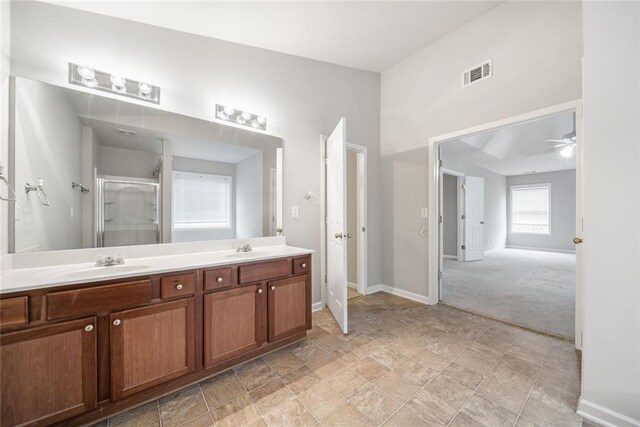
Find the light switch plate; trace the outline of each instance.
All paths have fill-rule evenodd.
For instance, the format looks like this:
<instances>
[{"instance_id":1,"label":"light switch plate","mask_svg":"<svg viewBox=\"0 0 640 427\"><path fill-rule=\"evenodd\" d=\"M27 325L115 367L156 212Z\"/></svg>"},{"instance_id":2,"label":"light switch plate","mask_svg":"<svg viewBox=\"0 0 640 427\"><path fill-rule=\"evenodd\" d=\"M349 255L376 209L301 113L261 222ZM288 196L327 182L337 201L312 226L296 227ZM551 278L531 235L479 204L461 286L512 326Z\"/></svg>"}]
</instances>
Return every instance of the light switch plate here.
<instances>
[{"instance_id":1,"label":"light switch plate","mask_svg":"<svg viewBox=\"0 0 640 427\"><path fill-rule=\"evenodd\" d=\"M299 216L299 207L297 206L292 206L292 212L291 210L292 218L298 218Z\"/></svg>"}]
</instances>

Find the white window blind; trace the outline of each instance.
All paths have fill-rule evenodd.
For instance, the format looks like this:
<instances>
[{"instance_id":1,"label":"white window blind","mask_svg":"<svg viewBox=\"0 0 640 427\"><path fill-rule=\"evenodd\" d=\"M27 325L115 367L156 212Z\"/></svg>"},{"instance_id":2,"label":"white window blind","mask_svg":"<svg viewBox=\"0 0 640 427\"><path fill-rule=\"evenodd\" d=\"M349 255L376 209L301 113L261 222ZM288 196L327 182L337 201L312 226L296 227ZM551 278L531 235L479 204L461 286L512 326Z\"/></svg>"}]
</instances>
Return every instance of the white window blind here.
<instances>
[{"instance_id":1,"label":"white window blind","mask_svg":"<svg viewBox=\"0 0 640 427\"><path fill-rule=\"evenodd\" d=\"M550 234L550 184L547 183L543 184L521 185L511 187L511 233L547 234Z\"/></svg>"},{"instance_id":2,"label":"white window blind","mask_svg":"<svg viewBox=\"0 0 640 427\"><path fill-rule=\"evenodd\" d=\"M173 228L180 229L227 228L231 227L231 190L232 178L228 176L173 171L173 191L172 195L173 215Z\"/></svg>"}]
</instances>

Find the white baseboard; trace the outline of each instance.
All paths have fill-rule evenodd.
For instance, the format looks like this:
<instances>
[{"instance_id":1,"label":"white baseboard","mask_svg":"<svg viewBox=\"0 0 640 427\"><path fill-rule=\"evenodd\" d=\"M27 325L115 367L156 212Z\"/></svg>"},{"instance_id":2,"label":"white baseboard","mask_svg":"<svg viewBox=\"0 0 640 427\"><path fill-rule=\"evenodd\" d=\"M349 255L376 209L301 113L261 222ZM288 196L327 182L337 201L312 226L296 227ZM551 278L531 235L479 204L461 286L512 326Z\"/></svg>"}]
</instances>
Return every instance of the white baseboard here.
<instances>
[{"instance_id":1,"label":"white baseboard","mask_svg":"<svg viewBox=\"0 0 640 427\"><path fill-rule=\"evenodd\" d=\"M607 408L584 399L580 398L577 409L577 414L589 420L607 427L640 427L640 421L614 411Z\"/></svg>"},{"instance_id":2,"label":"white baseboard","mask_svg":"<svg viewBox=\"0 0 640 427\"><path fill-rule=\"evenodd\" d=\"M455 255L453 255L443 254L443 258L450 259L458 260L456 259L459 258Z\"/></svg>"},{"instance_id":3,"label":"white baseboard","mask_svg":"<svg viewBox=\"0 0 640 427\"><path fill-rule=\"evenodd\" d=\"M522 246L508 245L506 248L516 249L529 250L537 251L550 252L566 253L575 254L575 250L554 249L548 248L532 247L526 246Z\"/></svg>"},{"instance_id":4,"label":"white baseboard","mask_svg":"<svg viewBox=\"0 0 640 427\"><path fill-rule=\"evenodd\" d=\"M356 289L358 289L358 285L350 282L347 283L348 287L358 290Z\"/></svg>"},{"instance_id":5,"label":"white baseboard","mask_svg":"<svg viewBox=\"0 0 640 427\"><path fill-rule=\"evenodd\" d=\"M384 292L401 297L415 301L424 304L430 304L430 301L428 297L411 292L400 289L383 284L379 284L368 288L367 294L372 294L378 292Z\"/></svg>"},{"instance_id":6,"label":"white baseboard","mask_svg":"<svg viewBox=\"0 0 640 427\"><path fill-rule=\"evenodd\" d=\"M316 312L321 310L324 308L324 304L321 300L321 302L319 302L312 304L312 312Z\"/></svg>"}]
</instances>

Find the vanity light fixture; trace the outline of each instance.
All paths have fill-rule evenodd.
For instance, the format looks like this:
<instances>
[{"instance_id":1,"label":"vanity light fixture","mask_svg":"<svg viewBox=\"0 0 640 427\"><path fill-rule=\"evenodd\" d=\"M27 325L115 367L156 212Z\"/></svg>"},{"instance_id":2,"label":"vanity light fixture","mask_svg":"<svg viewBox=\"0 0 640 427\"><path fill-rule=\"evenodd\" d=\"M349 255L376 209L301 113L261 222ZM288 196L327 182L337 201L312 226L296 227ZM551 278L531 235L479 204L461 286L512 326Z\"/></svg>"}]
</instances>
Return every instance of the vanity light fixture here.
<instances>
[{"instance_id":1,"label":"vanity light fixture","mask_svg":"<svg viewBox=\"0 0 640 427\"><path fill-rule=\"evenodd\" d=\"M160 87L144 82L129 79L119 75L97 70L88 66L69 63L69 83L76 85L81 86L125 96L158 104L160 103Z\"/></svg>"},{"instance_id":2,"label":"vanity light fixture","mask_svg":"<svg viewBox=\"0 0 640 427\"><path fill-rule=\"evenodd\" d=\"M248 112L239 110L226 106L216 104L216 118L220 120L226 121L260 130L266 131L267 121L265 117Z\"/></svg>"}]
</instances>

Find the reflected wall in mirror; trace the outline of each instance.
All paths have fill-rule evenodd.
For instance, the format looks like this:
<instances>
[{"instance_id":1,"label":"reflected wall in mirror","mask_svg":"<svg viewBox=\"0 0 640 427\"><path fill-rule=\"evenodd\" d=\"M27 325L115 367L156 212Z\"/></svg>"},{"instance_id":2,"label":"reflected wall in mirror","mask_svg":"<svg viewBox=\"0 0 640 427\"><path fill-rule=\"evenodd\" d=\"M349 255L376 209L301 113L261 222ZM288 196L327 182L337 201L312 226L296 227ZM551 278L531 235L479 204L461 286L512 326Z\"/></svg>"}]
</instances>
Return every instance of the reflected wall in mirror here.
<instances>
[{"instance_id":1,"label":"reflected wall in mirror","mask_svg":"<svg viewBox=\"0 0 640 427\"><path fill-rule=\"evenodd\" d=\"M163 111L108 97L21 78L14 78L14 137L12 141L13 165L10 179L19 191L10 228L10 249L15 253L66 249L274 236L282 226L282 140L273 136Z\"/></svg>"}]
</instances>

